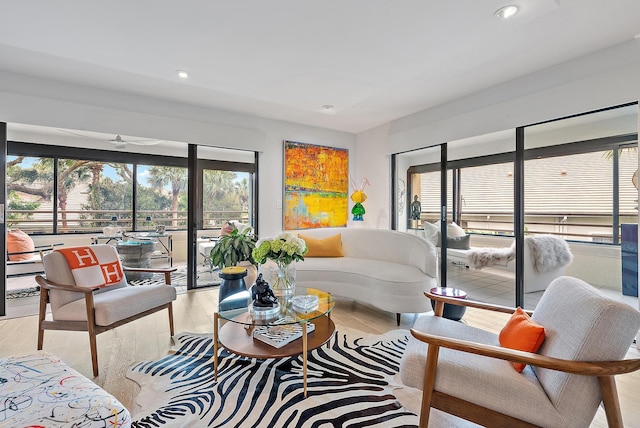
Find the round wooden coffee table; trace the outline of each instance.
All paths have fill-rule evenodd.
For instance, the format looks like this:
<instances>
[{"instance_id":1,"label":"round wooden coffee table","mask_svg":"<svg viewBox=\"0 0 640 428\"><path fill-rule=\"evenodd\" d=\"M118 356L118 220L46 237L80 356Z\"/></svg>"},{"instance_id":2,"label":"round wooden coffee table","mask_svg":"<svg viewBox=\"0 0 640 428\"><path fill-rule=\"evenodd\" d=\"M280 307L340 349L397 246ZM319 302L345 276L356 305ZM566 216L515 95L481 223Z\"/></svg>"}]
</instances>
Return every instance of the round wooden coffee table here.
<instances>
[{"instance_id":1,"label":"round wooden coffee table","mask_svg":"<svg viewBox=\"0 0 640 428\"><path fill-rule=\"evenodd\" d=\"M214 313L214 377L217 382L218 360L218 354L220 346L235 354L251 358L263 359L274 358L282 358L301 354L303 361L303 391L305 399L307 395L307 355L309 351L316 349L329 342L335 331L335 325L329 315L335 304L334 300L330 294L317 289L296 287L295 296L318 296L318 306L307 312L300 311L295 308L291 301L279 301L280 305L279 315L274 319L268 322L256 318L250 307L251 301L248 293L244 296L231 296L235 302L234 307L238 306L237 301L247 302L246 306L231 310ZM283 329L300 330L301 336L280 347L272 346L254 337L254 332L271 328L276 329Z\"/></svg>"}]
</instances>

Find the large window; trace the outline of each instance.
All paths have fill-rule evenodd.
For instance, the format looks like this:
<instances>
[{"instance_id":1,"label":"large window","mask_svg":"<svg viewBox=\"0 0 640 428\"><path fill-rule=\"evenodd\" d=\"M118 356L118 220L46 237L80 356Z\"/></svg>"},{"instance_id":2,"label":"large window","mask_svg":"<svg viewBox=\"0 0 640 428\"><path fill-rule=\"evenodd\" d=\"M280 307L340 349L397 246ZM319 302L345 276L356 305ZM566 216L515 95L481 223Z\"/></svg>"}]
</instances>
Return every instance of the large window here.
<instances>
[{"instance_id":1,"label":"large window","mask_svg":"<svg viewBox=\"0 0 640 428\"><path fill-rule=\"evenodd\" d=\"M633 184L632 178L637 168L637 145L623 146L609 150L597 150L592 152L532 159L525 161L525 212L526 232L530 234L546 233L561 236L565 239L584 242L607 243L619 243L619 224L637 221L637 190Z\"/></svg>"},{"instance_id":2,"label":"large window","mask_svg":"<svg viewBox=\"0 0 640 428\"><path fill-rule=\"evenodd\" d=\"M462 168L457 170L459 178L459 196L458 211L455 218L468 233L513 236L513 197L514 193L513 182L513 162L500 162L500 163Z\"/></svg>"},{"instance_id":3,"label":"large window","mask_svg":"<svg viewBox=\"0 0 640 428\"><path fill-rule=\"evenodd\" d=\"M248 222L250 195L250 174L246 172L236 171L230 171L211 169L203 169L203 229L208 229L220 227L226 221L233 220L237 220L244 223Z\"/></svg>"},{"instance_id":4,"label":"large window","mask_svg":"<svg viewBox=\"0 0 640 428\"><path fill-rule=\"evenodd\" d=\"M127 153L127 163L121 163L122 153L103 150L87 150L69 147L61 148L47 145L17 142L9 142L7 189L9 198L7 206L7 223L9 227L18 228L30 234L54 234L98 232L108 225L131 231L148 231L161 224L168 230L186 229L189 205L187 158L178 156L147 155L139 153ZM197 160L204 168L201 178L202 212L198 213L204 229L219 228L226 220L238 220L252 223L252 189L254 164L245 162L215 161L206 158ZM231 150L204 148L201 152L208 156L230 156ZM253 160L251 154L234 154L236 159Z\"/></svg>"},{"instance_id":5,"label":"large window","mask_svg":"<svg viewBox=\"0 0 640 428\"><path fill-rule=\"evenodd\" d=\"M53 200L54 188L53 184L54 170L53 160L49 158L8 155L7 160L7 177L6 181L7 199L7 212L6 223L8 228L19 228L28 233L53 233L53 213L54 205Z\"/></svg>"},{"instance_id":6,"label":"large window","mask_svg":"<svg viewBox=\"0 0 640 428\"><path fill-rule=\"evenodd\" d=\"M102 162L89 159L57 159L57 186L56 198L58 207L57 214L57 233L70 233L100 230L111 222L113 217L118 219L114 222L127 229L132 229L132 164Z\"/></svg>"},{"instance_id":7,"label":"large window","mask_svg":"<svg viewBox=\"0 0 640 428\"><path fill-rule=\"evenodd\" d=\"M524 207L526 232L530 234L550 233L572 241L620 244L620 225L624 223L637 223L637 182L632 181L638 166L637 139L637 104L544 123L524 128L525 157L524 170Z\"/></svg>"},{"instance_id":8,"label":"large window","mask_svg":"<svg viewBox=\"0 0 640 428\"><path fill-rule=\"evenodd\" d=\"M446 218L459 224L470 237L470 247L506 247L523 248L523 255L512 252L514 258L503 267L496 264L478 271L459 268L469 262L465 254L454 259L454 248L441 253L449 262L440 279L443 284L474 284L470 296L495 303L534 307L542 292L526 288L527 281L532 280L524 265L519 269L516 265L519 260L531 263L526 257L527 236L554 235L567 241L574 259L565 268L565 274L578 277L596 286L620 290L622 284L621 247L624 252L624 230L628 231L638 224L638 158L637 145L638 105L633 104L486 135L450 142L441 145L394 155L395 179L407 177L408 186L395 188L396 196L404 199L397 205L409 207L417 194L421 203L420 219L414 220L408 208L398 211L396 223L398 229L420 234L423 224L442 217L443 208L440 204L442 168L446 168ZM441 152L434 147L443 147Z\"/></svg>"},{"instance_id":9,"label":"large window","mask_svg":"<svg viewBox=\"0 0 640 428\"><path fill-rule=\"evenodd\" d=\"M182 167L155 165L137 165L137 187L136 202L137 212L136 216L137 222L136 229L153 226L162 225L167 230L186 228L188 204L187 194L188 174L187 168Z\"/></svg>"}]
</instances>

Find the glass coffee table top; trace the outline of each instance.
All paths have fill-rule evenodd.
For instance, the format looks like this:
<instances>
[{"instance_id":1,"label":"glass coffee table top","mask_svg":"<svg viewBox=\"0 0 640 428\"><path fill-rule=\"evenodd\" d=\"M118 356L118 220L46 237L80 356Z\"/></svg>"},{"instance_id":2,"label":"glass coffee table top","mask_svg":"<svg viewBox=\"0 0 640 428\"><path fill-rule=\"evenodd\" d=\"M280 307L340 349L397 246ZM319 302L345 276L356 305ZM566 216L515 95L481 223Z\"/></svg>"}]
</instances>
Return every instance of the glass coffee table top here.
<instances>
[{"instance_id":1,"label":"glass coffee table top","mask_svg":"<svg viewBox=\"0 0 640 428\"><path fill-rule=\"evenodd\" d=\"M220 310L217 315L224 320L247 325L278 325L299 323L303 321L311 321L327 314L333 309L335 302L331 294L317 289L311 288L296 287L294 296L289 299L278 298L279 306L274 308L261 308L253 306L249 291L230 296L220 302Z\"/></svg>"}]
</instances>

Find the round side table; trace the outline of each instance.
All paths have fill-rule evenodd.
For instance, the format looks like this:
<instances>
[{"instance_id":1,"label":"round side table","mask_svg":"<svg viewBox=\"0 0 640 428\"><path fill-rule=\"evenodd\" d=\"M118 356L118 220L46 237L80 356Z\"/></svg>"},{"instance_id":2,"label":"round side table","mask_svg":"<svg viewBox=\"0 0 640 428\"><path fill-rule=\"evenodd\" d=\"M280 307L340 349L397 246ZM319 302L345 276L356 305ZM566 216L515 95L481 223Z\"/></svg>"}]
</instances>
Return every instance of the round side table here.
<instances>
[{"instance_id":1,"label":"round side table","mask_svg":"<svg viewBox=\"0 0 640 428\"><path fill-rule=\"evenodd\" d=\"M122 264L127 267L140 268L151 268L151 261L150 257L155 250L156 246L154 241L121 241L116 244L118 254L119 254L122 260ZM127 272L126 276L128 280L136 280L152 278L154 273L140 272Z\"/></svg>"},{"instance_id":2,"label":"round side table","mask_svg":"<svg viewBox=\"0 0 640 428\"><path fill-rule=\"evenodd\" d=\"M431 293L439 296L454 297L452 298L467 299L467 293L459 289L447 287L435 287L430 289ZM459 321L463 316L466 310L466 306L460 306L448 304L445 304L444 307L443 317L456 321ZM431 300L431 305L435 310L435 301Z\"/></svg>"}]
</instances>

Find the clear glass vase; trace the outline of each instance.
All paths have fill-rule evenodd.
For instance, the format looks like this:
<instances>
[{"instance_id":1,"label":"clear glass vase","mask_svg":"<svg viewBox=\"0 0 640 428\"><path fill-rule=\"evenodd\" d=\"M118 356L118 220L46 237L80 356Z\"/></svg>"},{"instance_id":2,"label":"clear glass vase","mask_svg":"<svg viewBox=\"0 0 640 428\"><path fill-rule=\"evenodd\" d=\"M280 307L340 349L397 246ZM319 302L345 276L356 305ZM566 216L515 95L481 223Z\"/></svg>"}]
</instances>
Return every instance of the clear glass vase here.
<instances>
[{"instance_id":1,"label":"clear glass vase","mask_svg":"<svg viewBox=\"0 0 640 428\"><path fill-rule=\"evenodd\" d=\"M278 266L271 269L270 282L272 288L275 296L280 299L289 300L294 296L295 290L296 270L295 265L291 264L283 266Z\"/></svg>"}]
</instances>

